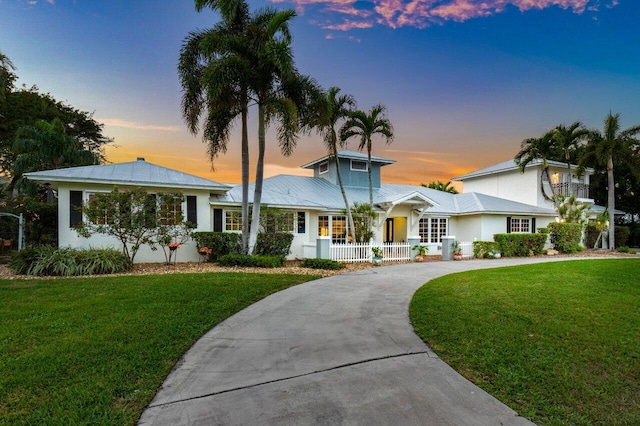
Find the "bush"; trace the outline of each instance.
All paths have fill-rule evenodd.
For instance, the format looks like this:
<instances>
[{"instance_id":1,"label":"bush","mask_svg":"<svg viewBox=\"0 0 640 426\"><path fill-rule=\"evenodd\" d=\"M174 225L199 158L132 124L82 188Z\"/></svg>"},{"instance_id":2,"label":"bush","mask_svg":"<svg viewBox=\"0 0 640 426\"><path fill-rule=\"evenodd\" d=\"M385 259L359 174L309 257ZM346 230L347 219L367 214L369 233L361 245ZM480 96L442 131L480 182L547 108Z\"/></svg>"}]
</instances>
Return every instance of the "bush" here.
<instances>
[{"instance_id":1,"label":"bush","mask_svg":"<svg viewBox=\"0 0 640 426\"><path fill-rule=\"evenodd\" d=\"M600 234L600 231L598 230L596 226L590 224L585 227L584 238L584 243L587 248L592 248L595 246L597 239Z\"/></svg>"},{"instance_id":2,"label":"bush","mask_svg":"<svg viewBox=\"0 0 640 426\"><path fill-rule=\"evenodd\" d=\"M266 256L260 255L252 256L244 254L228 254L219 257L218 261L219 265L224 266L256 267L267 268L273 268L282 266L284 262L284 258L275 256Z\"/></svg>"},{"instance_id":3,"label":"bush","mask_svg":"<svg viewBox=\"0 0 640 426\"><path fill-rule=\"evenodd\" d=\"M51 246L38 246L40 247L27 248L17 253L7 265L17 274L44 276L72 276L106 274L125 272L131 269L131 260L121 252L112 248L100 249L79 249L63 248L59 249Z\"/></svg>"},{"instance_id":4,"label":"bush","mask_svg":"<svg viewBox=\"0 0 640 426\"><path fill-rule=\"evenodd\" d=\"M615 242L615 247L624 246L626 246L629 241L630 233L630 228L626 226L615 226L615 236L614 234Z\"/></svg>"},{"instance_id":5,"label":"bush","mask_svg":"<svg viewBox=\"0 0 640 426\"><path fill-rule=\"evenodd\" d=\"M582 225L577 223L550 223L549 227L551 231L550 236L550 240L555 249L563 253L575 253L579 250L582 230Z\"/></svg>"},{"instance_id":6,"label":"bush","mask_svg":"<svg viewBox=\"0 0 640 426\"><path fill-rule=\"evenodd\" d=\"M218 260L222 256L230 254L238 254L242 253L242 238L241 234L234 233L212 232L194 232L191 237L196 241L198 251L203 247L210 248L212 251L208 259L209 261L214 262Z\"/></svg>"},{"instance_id":7,"label":"bush","mask_svg":"<svg viewBox=\"0 0 640 426\"><path fill-rule=\"evenodd\" d=\"M493 258L496 251L500 251L500 246L497 242L491 241L473 241L473 253L474 257L479 258Z\"/></svg>"},{"instance_id":8,"label":"bush","mask_svg":"<svg viewBox=\"0 0 640 426\"><path fill-rule=\"evenodd\" d=\"M343 264L339 262L328 259L308 258L303 261L302 266L308 268L314 269L335 270L339 270L343 268Z\"/></svg>"},{"instance_id":9,"label":"bush","mask_svg":"<svg viewBox=\"0 0 640 426\"><path fill-rule=\"evenodd\" d=\"M258 234L255 255L284 257L288 256L290 252L290 248L294 237L293 234L287 232L267 233L262 232Z\"/></svg>"},{"instance_id":10,"label":"bush","mask_svg":"<svg viewBox=\"0 0 640 426\"><path fill-rule=\"evenodd\" d=\"M502 256L511 257L526 257L531 255L532 252L535 256L541 254L547 239L547 233L509 233L507 234L495 234L494 237L495 242L499 245Z\"/></svg>"},{"instance_id":11,"label":"bush","mask_svg":"<svg viewBox=\"0 0 640 426\"><path fill-rule=\"evenodd\" d=\"M630 250L628 246L619 246L618 248L617 246L617 251L621 253L629 253L630 251Z\"/></svg>"}]
</instances>

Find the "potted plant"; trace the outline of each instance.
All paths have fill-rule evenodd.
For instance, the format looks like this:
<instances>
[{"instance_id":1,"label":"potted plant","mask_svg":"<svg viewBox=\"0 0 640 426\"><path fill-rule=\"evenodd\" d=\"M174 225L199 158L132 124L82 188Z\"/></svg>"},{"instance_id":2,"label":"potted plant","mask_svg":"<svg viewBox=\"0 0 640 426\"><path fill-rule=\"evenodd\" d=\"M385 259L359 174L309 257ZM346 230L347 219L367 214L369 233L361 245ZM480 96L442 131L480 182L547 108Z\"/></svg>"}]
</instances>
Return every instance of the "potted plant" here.
<instances>
[{"instance_id":1,"label":"potted plant","mask_svg":"<svg viewBox=\"0 0 640 426\"><path fill-rule=\"evenodd\" d=\"M462 249L459 242L457 240L455 241L454 241L452 245L451 250L453 257L454 260L462 260Z\"/></svg>"},{"instance_id":2,"label":"potted plant","mask_svg":"<svg viewBox=\"0 0 640 426\"><path fill-rule=\"evenodd\" d=\"M426 256L429 251L429 250L428 246L424 246L419 244L413 246L412 249L417 251L417 253L413 259L417 262L423 262L426 260Z\"/></svg>"},{"instance_id":3,"label":"potted plant","mask_svg":"<svg viewBox=\"0 0 640 426\"><path fill-rule=\"evenodd\" d=\"M373 265L379 266L382 264L383 252L381 247L372 247L371 250L373 254L372 261Z\"/></svg>"}]
</instances>

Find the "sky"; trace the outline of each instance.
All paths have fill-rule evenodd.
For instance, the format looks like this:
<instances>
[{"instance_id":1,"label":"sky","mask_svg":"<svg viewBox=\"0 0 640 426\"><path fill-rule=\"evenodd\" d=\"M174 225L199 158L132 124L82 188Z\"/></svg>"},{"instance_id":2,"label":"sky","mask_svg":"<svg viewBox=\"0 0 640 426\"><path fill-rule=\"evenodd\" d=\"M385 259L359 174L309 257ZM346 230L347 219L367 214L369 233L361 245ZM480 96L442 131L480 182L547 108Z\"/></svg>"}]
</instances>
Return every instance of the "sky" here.
<instances>
[{"instance_id":1,"label":"sky","mask_svg":"<svg viewBox=\"0 0 640 426\"><path fill-rule=\"evenodd\" d=\"M418 184L450 178L515 157L524 138L537 137L556 125L582 121L588 128L600 128L608 112L620 113L623 129L640 123L640 0L248 0L252 11L265 7L297 10L292 24L294 57L299 71L316 79L325 89L335 85L356 98L358 108L366 111L376 104L383 104L394 127L394 142L387 146L382 139L373 139L373 154L397 161L383 169L383 181ZM240 135L238 122L230 140L227 153L215 159L213 171L200 134L192 135L185 126L180 107L182 93L176 70L180 47L190 31L209 28L220 19L211 9L196 13L193 0L0 0L0 50L16 65L19 85L35 86L78 109L94 113L94 118L105 126L103 133L115 140L106 150L108 162L122 162L144 157L147 161L225 183L240 183ZM309 175L299 166L327 154L320 137L315 134L301 137L290 158L279 153L274 129L268 129L265 176L288 174ZM252 110L249 119L250 145L257 146L257 117ZM250 158L253 177L257 153L253 149ZM356 139L347 148L357 150Z\"/></svg>"}]
</instances>

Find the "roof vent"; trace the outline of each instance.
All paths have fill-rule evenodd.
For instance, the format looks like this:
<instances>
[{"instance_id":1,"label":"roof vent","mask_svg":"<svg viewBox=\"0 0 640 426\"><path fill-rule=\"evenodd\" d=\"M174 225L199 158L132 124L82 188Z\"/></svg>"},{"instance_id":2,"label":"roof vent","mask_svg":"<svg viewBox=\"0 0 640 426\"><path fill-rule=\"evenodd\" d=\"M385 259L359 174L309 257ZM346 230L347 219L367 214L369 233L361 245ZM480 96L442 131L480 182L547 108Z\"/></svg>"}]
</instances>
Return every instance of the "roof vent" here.
<instances>
[{"instance_id":1,"label":"roof vent","mask_svg":"<svg viewBox=\"0 0 640 426\"><path fill-rule=\"evenodd\" d=\"M143 161L144 163L145 159L144 157L143 157L137 157L137 161Z\"/></svg>"}]
</instances>

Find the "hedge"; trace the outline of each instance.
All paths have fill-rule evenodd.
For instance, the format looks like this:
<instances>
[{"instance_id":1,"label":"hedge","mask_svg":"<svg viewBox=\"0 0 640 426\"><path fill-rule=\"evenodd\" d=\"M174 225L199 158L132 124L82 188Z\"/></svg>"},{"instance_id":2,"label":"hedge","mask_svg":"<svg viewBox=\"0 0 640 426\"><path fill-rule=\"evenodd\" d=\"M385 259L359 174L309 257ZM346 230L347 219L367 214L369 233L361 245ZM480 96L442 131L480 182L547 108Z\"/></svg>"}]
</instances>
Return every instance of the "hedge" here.
<instances>
[{"instance_id":1,"label":"hedge","mask_svg":"<svg viewBox=\"0 0 640 426\"><path fill-rule=\"evenodd\" d=\"M242 251L242 238L241 234L235 233L211 232L194 232L191 237L196 241L198 250L203 247L206 247L212 250L208 260L212 262L217 261L219 257L229 254L240 254Z\"/></svg>"},{"instance_id":2,"label":"hedge","mask_svg":"<svg viewBox=\"0 0 640 426\"><path fill-rule=\"evenodd\" d=\"M258 255L284 257L288 256L290 252L290 248L294 237L293 234L287 232L267 233L258 233L255 255Z\"/></svg>"},{"instance_id":3,"label":"hedge","mask_svg":"<svg viewBox=\"0 0 640 426\"><path fill-rule=\"evenodd\" d=\"M316 269L334 270L338 270L342 269L344 265L342 263L328 259L308 258L303 261L302 266L307 268Z\"/></svg>"},{"instance_id":4,"label":"hedge","mask_svg":"<svg viewBox=\"0 0 640 426\"><path fill-rule=\"evenodd\" d=\"M497 242L493 241L473 241L473 254L475 258L493 258L496 251L500 251L500 246Z\"/></svg>"},{"instance_id":5,"label":"hedge","mask_svg":"<svg viewBox=\"0 0 640 426\"><path fill-rule=\"evenodd\" d=\"M576 253L581 249L580 244L582 229L582 225L578 223L559 223L553 222L548 225L550 229L550 241L556 250L563 253Z\"/></svg>"},{"instance_id":6,"label":"hedge","mask_svg":"<svg viewBox=\"0 0 640 426\"><path fill-rule=\"evenodd\" d=\"M499 244L502 256L511 257L526 257L532 254L537 255L541 254L547 238L547 234L541 233L510 233L506 234L494 234L494 241Z\"/></svg>"},{"instance_id":7,"label":"hedge","mask_svg":"<svg viewBox=\"0 0 640 426\"><path fill-rule=\"evenodd\" d=\"M218 260L219 265L224 266L256 267L267 268L273 268L282 266L284 262L284 257L258 255L252 256L244 254L228 254L219 257Z\"/></svg>"},{"instance_id":8,"label":"hedge","mask_svg":"<svg viewBox=\"0 0 640 426\"><path fill-rule=\"evenodd\" d=\"M630 237L631 231L629 227L625 226L615 226L615 236L614 234L615 242L615 247L627 246Z\"/></svg>"}]
</instances>

